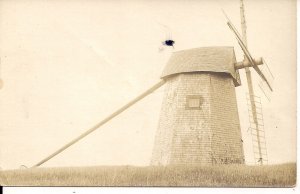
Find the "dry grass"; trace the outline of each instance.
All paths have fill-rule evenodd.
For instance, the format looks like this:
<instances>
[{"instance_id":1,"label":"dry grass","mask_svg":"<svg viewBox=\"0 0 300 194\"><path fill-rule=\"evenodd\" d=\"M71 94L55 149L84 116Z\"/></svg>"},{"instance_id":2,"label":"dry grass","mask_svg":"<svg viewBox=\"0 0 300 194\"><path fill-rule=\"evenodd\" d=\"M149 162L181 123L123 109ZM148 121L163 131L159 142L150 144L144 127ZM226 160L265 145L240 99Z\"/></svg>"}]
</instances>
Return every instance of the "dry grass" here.
<instances>
[{"instance_id":1,"label":"dry grass","mask_svg":"<svg viewBox=\"0 0 300 194\"><path fill-rule=\"evenodd\" d=\"M42 168L19 170L0 171L0 185L27 186L189 186L212 187L293 187L296 183L296 163L289 164L262 166L229 165L217 166L178 166L156 167L151 166L147 167L121 166L78 167L64 168Z\"/></svg>"}]
</instances>

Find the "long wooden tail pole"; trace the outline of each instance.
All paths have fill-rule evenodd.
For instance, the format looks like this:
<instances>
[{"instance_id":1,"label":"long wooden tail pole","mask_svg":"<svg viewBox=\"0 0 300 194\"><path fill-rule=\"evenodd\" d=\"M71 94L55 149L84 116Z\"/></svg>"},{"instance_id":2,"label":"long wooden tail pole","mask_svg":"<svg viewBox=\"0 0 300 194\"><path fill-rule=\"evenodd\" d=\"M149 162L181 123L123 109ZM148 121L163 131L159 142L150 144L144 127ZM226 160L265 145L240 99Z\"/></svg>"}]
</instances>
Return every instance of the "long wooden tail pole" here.
<instances>
[{"instance_id":1,"label":"long wooden tail pole","mask_svg":"<svg viewBox=\"0 0 300 194\"><path fill-rule=\"evenodd\" d=\"M153 92L154 91L164 85L166 81L164 80L162 80L156 84L134 99L110 115L94 126L82 134L65 145L50 155L33 166L32 167L32 168L37 167L41 165L60 153L83 138L97 129L121 113L134 104Z\"/></svg>"}]
</instances>

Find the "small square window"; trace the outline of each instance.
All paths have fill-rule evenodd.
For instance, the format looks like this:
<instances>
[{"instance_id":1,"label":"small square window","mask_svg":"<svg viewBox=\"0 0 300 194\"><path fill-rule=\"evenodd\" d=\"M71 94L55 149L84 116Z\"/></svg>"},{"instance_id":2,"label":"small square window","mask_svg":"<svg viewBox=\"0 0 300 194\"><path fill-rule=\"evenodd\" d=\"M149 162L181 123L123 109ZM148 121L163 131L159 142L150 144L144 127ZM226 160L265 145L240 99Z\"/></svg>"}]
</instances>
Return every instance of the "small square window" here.
<instances>
[{"instance_id":1,"label":"small square window","mask_svg":"<svg viewBox=\"0 0 300 194\"><path fill-rule=\"evenodd\" d=\"M192 108L200 107L200 99L192 98L190 100L189 98L188 105L191 109Z\"/></svg>"},{"instance_id":2,"label":"small square window","mask_svg":"<svg viewBox=\"0 0 300 194\"><path fill-rule=\"evenodd\" d=\"M186 109L201 109L201 105L203 104L203 100L202 96L198 95L189 95L187 96L186 97Z\"/></svg>"}]
</instances>

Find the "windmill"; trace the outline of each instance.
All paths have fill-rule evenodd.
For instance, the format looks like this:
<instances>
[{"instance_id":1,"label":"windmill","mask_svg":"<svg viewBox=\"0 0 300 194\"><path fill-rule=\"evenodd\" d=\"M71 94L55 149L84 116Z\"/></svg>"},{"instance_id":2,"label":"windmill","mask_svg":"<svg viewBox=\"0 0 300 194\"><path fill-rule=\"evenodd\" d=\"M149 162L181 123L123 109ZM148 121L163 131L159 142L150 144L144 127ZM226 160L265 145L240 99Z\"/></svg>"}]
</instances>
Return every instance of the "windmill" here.
<instances>
[{"instance_id":1,"label":"windmill","mask_svg":"<svg viewBox=\"0 0 300 194\"><path fill-rule=\"evenodd\" d=\"M248 88L247 102L248 108L249 120L252 139L254 158L255 162L261 165L268 162L267 155L267 149L266 145L263 118L261 102L260 97L256 96L254 92L252 78L250 68L245 66L245 70ZM273 91L270 82L273 77L265 61L261 58L257 61L254 60L250 54L247 47L247 29L244 10L244 4L243 0L240 0L240 14L241 20L242 36L240 36L238 32L232 23L226 15L224 11L223 12L227 19L227 23L229 27L234 33L239 44L244 53L244 62L252 64L251 65L261 78L261 81L259 85L260 88L269 100L266 90L265 91L264 86L266 84L270 91ZM272 76L267 79L264 72L259 69L257 65L263 63L266 68L267 66L267 73Z\"/></svg>"},{"instance_id":2,"label":"windmill","mask_svg":"<svg viewBox=\"0 0 300 194\"><path fill-rule=\"evenodd\" d=\"M241 132L236 100L235 87L240 86L240 81L239 72L234 68L237 64L233 47L202 47L174 52L164 70L161 78L166 81L165 92L162 104L158 128L156 133L151 162L152 165L192 165L229 164L235 163L240 164L244 163L243 145L241 139Z\"/></svg>"},{"instance_id":3,"label":"windmill","mask_svg":"<svg viewBox=\"0 0 300 194\"><path fill-rule=\"evenodd\" d=\"M243 31L243 36L242 38L223 10L223 12L227 19L227 24L234 34L244 54L244 60L240 62L236 62L235 55L232 47L210 47L187 50L174 53L163 73L162 78L168 80L162 106L160 119L156 136L151 163L155 165L184 164L203 164L244 163L243 147L242 143L235 93L234 86L240 86L240 80L238 70L245 67L249 92L249 111L254 149L255 158L260 165L267 161L266 145L264 137L262 111L258 104L253 88L250 67L254 69L268 88L273 91L270 81L266 77L257 65L266 65L262 58L254 59L251 55L247 48L246 39L246 28L244 14L243 1L241 1L241 12Z\"/></svg>"},{"instance_id":4,"label":"windmill","mask_svg":"<svg viewBox=\"0 0 300 194\"><path fill-rule=\"evenodd\" d=\"M234 47L203 47L174 52L162 73L161 80L153 86L85 132L71 141L36 164L32 167L37 167L43 164L97 129L166 83L164 98L162 104L161 113L155 140L151 162L152 165L187 164L242 164L244 163L243 143L241 137L241 131L237 107L237 101L235 92L235 88L241 85L239 74L239 69L249 67L253 67L272 91L272 88L268 81L258 67L264 63L261 58L257 59L253 59L237 31L228 18L228 25L233 31L245 55L245 60L240 62L236 61Z\"/></svg>"}]
</instances>

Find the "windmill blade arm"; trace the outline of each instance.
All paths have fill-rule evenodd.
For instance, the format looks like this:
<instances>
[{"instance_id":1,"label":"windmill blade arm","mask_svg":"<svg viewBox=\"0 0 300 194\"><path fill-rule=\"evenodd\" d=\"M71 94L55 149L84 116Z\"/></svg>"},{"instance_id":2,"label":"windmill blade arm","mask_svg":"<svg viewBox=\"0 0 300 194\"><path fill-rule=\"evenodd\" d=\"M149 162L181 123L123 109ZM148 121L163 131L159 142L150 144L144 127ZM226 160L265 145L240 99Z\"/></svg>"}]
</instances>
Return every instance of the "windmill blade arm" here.
<instances>
[{"instance_id":1,"label":"windmill blade arm","mask_svg":"<svg viewBox=\"0 0 300 194\"><path fill-rule=\"evenodd\" d=\"M229 27L233 32L234 33L237 40L240 46L243 51L245 56L248 60L250 63L254 63L254 61L251 55L246 46L242 40L241 36L240 35L233 25L230 21L230 19L227 23L227 24Z\"/></svg>"},{"instance_id":2,"label":"windmill blade arm","mask_svg":"<svg viewBox=\"0 0 300 194\"><path fill-rule=\"evenodd\" d=\"M227 24L234 34L240 46L243 51L245 56L250 63L254 66L255 64L253 59L251 55L243 41L241 36L237 30L234 26L233 24L224 11L225 10L222 10L227 20Z\"/></svg>"},{"instance_id":3,"label":"windmill blade arm","mask_svg":"<svg viewBox=\"0 0 300 194\"><path fill-rule=\"evenodd\" d=\"M249 51L248 50L246 45L245 45L241 36L229 18L226 14L224 10L222 10L227 20L227 24L231 30L232 30L239 44L245 55L245 56L251 64L251 65L255 65L254 61Z\"/></svg>"},{"instance_id":4,"label":"windmill blade arm","mask_svg":"<svg viewBox=\"0 0 300 194\"><path fill-rule=\"evenodd\" d=\"M273 91L271 86L270 84L264 75L260 70L256 64L250 53L247 48L242 39L240 35L228 17L223 10L223 12L225 16L227 19L227 24L229 27L233 32L240 46L243 51L245 56L250 63L251 65L263 80L264 81L266 82L271 91Z\"/></svg>"},{"instance_id":5,"label":"windmill blade arm","mask_svg":"<svg viewBox=\"0 0 300 194\"><path fill-rule=\"evenodd\" d=\"M254 61L254 60L245 46L242 42L238 41L238 43L243 51L244 53L244 55L249 62L251 66L255 66L256 65Z\"/></svg>"},{"instance_id":6,"label":"windmill blade arm","mask_svg":"<svg viewBox=\"0 0 300 194\"><path fill-rule=\"evenodd\" d=\"M263 80L264 81L266 82L270 90L273 91L273 90L270 84L266 78L257 65L254 65L253 67L255 70Z\"/></svg>"},{"instance_id":7,"label":"windmill blade arm","mask_svg":"<svg viewBox=\"0 0 300 194\"><path fill-rule=\"evenodd\" d=\"M223 9L222 10L222 11L225 17L226 17L227 23L227 24L231 30L232 30L236 37L239 43L240 42L246 49L245 43L244 45L243 40L237 30L234 26L233 24Z\"/></svg>"}]
</instances>

